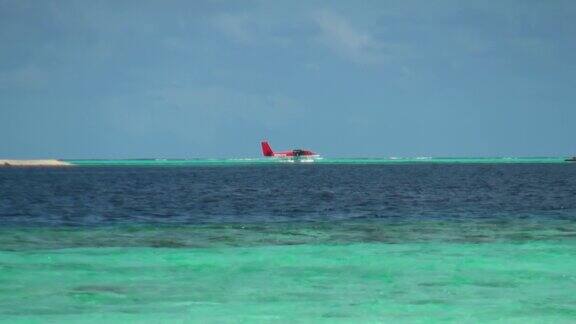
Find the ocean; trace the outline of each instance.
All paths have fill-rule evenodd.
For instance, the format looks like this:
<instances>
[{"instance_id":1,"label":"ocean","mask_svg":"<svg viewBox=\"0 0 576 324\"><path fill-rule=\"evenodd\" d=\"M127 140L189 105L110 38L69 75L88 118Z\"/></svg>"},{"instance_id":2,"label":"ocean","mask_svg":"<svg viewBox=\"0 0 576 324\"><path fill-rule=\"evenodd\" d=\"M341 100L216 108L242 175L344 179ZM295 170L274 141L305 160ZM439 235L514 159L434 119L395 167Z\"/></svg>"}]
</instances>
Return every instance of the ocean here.
<instances>
[{"instance_id":1,"label":"ocean","mask_svg":"<svg viewBox=\"0 0 576 324\"><path fill-rule=\"evenodd\" d=\"M122 322L206 322L225 323L248 322L486 322L527 323L576 322L576 163L564 163L562 158L505 158L447 159L418 158L414 159L325 159L310 163L286 163L264 159L161 160L68 160L76 167L50 168L0 168L0 321L9 323Z\"/></svg>"}]
</instances>

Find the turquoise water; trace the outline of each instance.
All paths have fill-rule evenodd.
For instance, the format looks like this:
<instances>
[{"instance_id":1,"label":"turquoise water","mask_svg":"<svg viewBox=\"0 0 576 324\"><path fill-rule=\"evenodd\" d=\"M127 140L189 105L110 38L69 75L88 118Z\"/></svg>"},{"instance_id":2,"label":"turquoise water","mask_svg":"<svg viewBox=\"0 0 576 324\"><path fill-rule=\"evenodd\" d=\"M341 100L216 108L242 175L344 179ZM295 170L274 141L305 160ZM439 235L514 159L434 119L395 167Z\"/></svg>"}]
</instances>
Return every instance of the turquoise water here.
<instances>
[{"instance_id":1,"label":"turquoise water","mask_svg":"<svg viewBox=\"0 0 576 324\"><path fill-rule=\"evenodd\" d=\"M151 226L90 229L5 229L1 234L0 298L1 320L8 322L156 322L188 321L197 322L373 322L488 321L524 323L569 322L576 318L576 257L576 228L572 223L540 224L478 224L474 226L443 222L427 224L360 224L313 226L280 224L261 227L257 225L197 226L162 228Z\"/></svg>"},{"instance_id":2,"label":"turquoise water","mask_svg":"<svg viewBox=\"0 0 576 324\"><path fill-rule=\"evenodd\" d=\"M1 319L8 322L66 322L133 321L154 323L159 321L244 322L294 321L301 322L370 322L489 321L512 322L570 322L576 318L576 267L574 229L544 234L537 240L518 240L511 237L490 238L483 242L449 241L445 233L454 233L456 224L431 224L432 228L442 226L444 230L425 238L401 239L394 244L381 242L354 243L351 236L336 244L325 237L339 234L330 230L292 229L292 233L282 230L284 240L278 244L256 239L234 239L230 244L208 243L206 236L232 235L232 230L212 227L165 229L154 228L102 230L74 230L75 240L64 239L63 230L36 230L35 242L26 242L15 249L1 251L0 299ZM43 246L42 240L53 243L59 239L74 247ZM198 240L205 246L185 247L194 240L195 233L203 233ZM163 244L172 240L173 247L146 246L152 244ZM316 235L317 243L310 236L301 243L300 235ZM494 235L490 226L478 231ZM11 229L9 236L18 235L19 229ZM255 236L264 236L261 231L252 231ZM527 229L520 226L514 235ZM235 238L243 228L237 226ZM31 237L20 230L21 237ZM385 233L386 227L375 227Z\"/></svg>"},{"instance_id":3,"label":"turquoise water","mask_svg":"<svg viewBox=\"0 0 576 324\"><path fill-rule=\"evenodd\" d=\"M416 163L469 164L522 163L565 163L565 157L483 157L457 158L448 158L416 157L414 158L322 158L314 159L313 162L319 164L344 164L357 165L368 164L372 165L377 164L412 164ZM83 166L199 166L222 165L254 165L287 163L291 160L272 158L237 158L235 159L105 159L63 160L74 165Z\"/></svg>"}]
</instances>

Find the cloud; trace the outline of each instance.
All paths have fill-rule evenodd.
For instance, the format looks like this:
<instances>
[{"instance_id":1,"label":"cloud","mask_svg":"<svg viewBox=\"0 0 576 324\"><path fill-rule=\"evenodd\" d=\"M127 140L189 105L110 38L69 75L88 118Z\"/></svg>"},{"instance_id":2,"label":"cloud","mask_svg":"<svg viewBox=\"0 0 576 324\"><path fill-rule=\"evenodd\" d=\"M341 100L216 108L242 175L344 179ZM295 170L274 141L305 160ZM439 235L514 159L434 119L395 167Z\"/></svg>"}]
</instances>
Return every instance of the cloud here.
<instances>
[{"instance_id":1,"label":"cloud","mask_svg":"<svg viewBox=\"0 0 576 324\"><path fill-rule=\"evenodd\" d=\"M5 89L23 88L32 89L41 86L46 85L46 73L41 69L35 65L30 64L13 70L7 71L0 71L0 89Z\"/></svg>"},{"instance_id":2,"label":"cloud","mask_svg":"<svg viewBox=\"0 0 576 324\"><path fill-rule=\"evenodd\" d=\"M250 17L246 14L232 14L226 13L217 15L213 20L213 25L221 32L232 40L238 43L247 43L251 42L253 38L253 34L250 29Z\"/></svg>"},{"instance_id":3,"label":"cloud","mask_svg":"<svg viewBox=\"0 0 576 324\"><path fill-rule=\"evenodd\" d=\"M358 29L351 25L349 21L344 17L331 11L322 11L314 14L314 20L321 32L319 39L320 42L340 55L360 64L376 64L383 63L386 59L385 51L387 46L376 39L369 33Z\"/></svg>"}]
</instances>

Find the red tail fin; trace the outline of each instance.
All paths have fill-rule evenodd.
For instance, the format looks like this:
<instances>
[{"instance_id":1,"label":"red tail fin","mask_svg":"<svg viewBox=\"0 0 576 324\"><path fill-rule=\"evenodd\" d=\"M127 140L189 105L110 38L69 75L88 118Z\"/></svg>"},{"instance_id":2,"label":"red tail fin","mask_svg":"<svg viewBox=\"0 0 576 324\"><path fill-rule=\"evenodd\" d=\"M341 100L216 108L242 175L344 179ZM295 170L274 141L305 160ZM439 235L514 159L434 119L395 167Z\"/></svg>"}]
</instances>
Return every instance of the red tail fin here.
<instances>
[{"instance_id":1,"label":"red tail fin","mask_svg":"<svg viewBox=\"0 0 576 324\"><path fill-rule=\"evenodd\" d=\"M274 155L273 151L267 141L262 141L261 144L262 148L262 152L264 156L272 156Z\"/></svg>"}]
</instances>

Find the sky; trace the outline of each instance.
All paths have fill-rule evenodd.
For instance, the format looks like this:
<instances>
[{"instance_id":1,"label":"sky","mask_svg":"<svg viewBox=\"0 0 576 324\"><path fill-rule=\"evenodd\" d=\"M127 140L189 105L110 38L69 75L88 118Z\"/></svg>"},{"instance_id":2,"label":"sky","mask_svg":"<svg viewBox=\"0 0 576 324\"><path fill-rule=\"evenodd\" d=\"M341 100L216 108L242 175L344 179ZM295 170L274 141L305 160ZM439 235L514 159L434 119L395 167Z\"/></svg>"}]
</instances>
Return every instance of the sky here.
<instances>
[{"instance_id":1,"label":"sky","mask_svg":"<svg viewBox=\"0 0 576 324\"><path fill-rule=\"evenodd\" d=\"M70 1L0 0L0 158L192 158L259 157L261 139L268 139L274 149L308 148L329 157L500 156L567 156L576 154L576 2L571 0L465 1L446 0L304 1L127 1Z\"/></svg>"}]
</instances>

